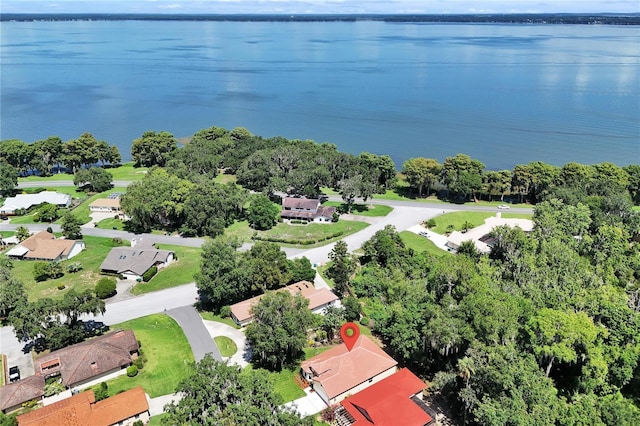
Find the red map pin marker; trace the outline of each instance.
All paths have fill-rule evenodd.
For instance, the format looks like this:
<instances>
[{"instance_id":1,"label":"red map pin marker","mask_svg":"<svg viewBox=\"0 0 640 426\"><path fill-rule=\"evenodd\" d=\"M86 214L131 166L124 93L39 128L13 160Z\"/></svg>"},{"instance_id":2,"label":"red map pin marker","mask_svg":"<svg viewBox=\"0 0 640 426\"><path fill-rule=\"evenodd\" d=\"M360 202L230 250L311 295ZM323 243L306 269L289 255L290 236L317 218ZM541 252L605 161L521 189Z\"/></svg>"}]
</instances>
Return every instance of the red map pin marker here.
<instances>
[{"instance_id":1,"label":"red map pin marker","mask_svg":"<svg viewBox=\"0 0 640 426\"><path fill-rule=\"evenodd\" d=\"M341 328L340 333L342 339L349 352L353 347L359 338L360 332L359 327L354 322L349 322L344 324Z\"/></svg>"}]
</instances>

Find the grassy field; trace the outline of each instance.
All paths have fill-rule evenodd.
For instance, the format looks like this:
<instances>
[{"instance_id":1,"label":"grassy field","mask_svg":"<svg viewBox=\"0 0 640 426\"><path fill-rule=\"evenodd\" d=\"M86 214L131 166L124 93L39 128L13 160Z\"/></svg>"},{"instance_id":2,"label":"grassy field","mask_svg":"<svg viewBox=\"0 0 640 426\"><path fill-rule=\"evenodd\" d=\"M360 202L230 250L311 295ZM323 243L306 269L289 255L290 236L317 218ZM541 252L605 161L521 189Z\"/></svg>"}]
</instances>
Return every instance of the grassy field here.
<instances>
[{"instance_id":1,"label":"grassy field","mask_svg":"<svg viewBox=\"0 0 640 426\"><path fill-rule=\"evenodd\" d=\"M257 235L263 238L275 238L285 240L307 241L322 240L318 245L325 245L333 241L344 238L346 236L357 232L369 226L367 223L361 222L340 220L339 222L327 224L312 223L305 225L292 225L284 223L278 223L273 229L266 231L257 231ZM339 232L343 233L340 236L325 240L322 239ZM313 247L317 244L310 244L303 247Z\"/></svg>"},{"instance_id":2,"label":"grassy field","mask_svg":"<svg viewBox=\"0 0 640 426\"><path fill-rule=\"evenodd\" d=\"M236 324L231 318L227 317L223 318L220 316L208 311L199 311L200 316L205 320L212 321L220 322L230 326L236 329L240 329L241 327Z\"/></svg>"},{"instance_id":3,"label":"grassy field","mask_svg":"<svg viewBox=\"0 0 640 426\"><path fill-rule=\"evenodd\" d=\"M140 385L152 398L174 392L179 382L188 376L193 370L194 357L189 344L182 330L172 318L163 314L155 314L111 326L111 329L132 329L141 344L141 350L148 361L135 377L131 378L124 375L108 382L109 394L113 395L121 391L130 389Z\"/></svg>"},{"instance_id":4,"label":"grassy field","mask_svg":"<svg viewBox=\"0 0 640 426\"><path fill-rule=\"evenodd\" d=\"M118 167L112 168L106 168L107 171L112 174L114 181L133 181L140 180L146 174L147 168L141 167L137 168L133 167L133 163L126 163ZM41 182L67 180L73 180L74 175L69 173L59 173L49 177L31 176L23 178L19 178L19 182Z\"/></svg>"},{"instance_id":5,"label":"grassy field","mask_svg":"<svg viewBox=\"0 0 640 426\"><path fill-rule=\"evenodd\" d=\"M200 269L201 249L193 247L186 247L174 245L158 244L159 249L175 251L177 261L162 269L147 283L142 282L135 285L132 290L132 293L137 295L150 292L186 284L194 281L194 274Z\"/></svg>"},{"instance_id":6,"label":"grassy field","mask_svg":"<svg viewBox=\"0 0 640 426\"><path fill-rule=\"evenodd\" d=\"M237 346L233 340L225 336L216 336L214 339L215 342L220 351L221 355L224 357L230 357L234 355L237 351Z\"/></svg>"},{"instance_id":7,"label":"grassy field","mask_svg":"<svg viewBox=\"0 0 640 426\"><path fill-rule=\"evenodd\" d=\"M460 212L454 212L448 213L435 217L436 226L430 230L440 234L445 234L449 225L453 225L455 230L462 230L465 222L469 222L474 227L478 226L484 223L484 220L495 215L495 213L487 212L479 212L464 211ZM505 213L503 212L501 216L504 218L514 218L529 219L533 218L531 214L525 214Z\"/></svg>"},{"instance_id":8,"label":"grassy field","mask_svg":"<svg viewBox=\"0 0 640 426\"><path fill-rule=\"evenodd\" d=\"M320 347L310 347L304 348L305 357L305 361L306 360L324 352L332 348L334 346L322 346Z\"/></svg>"},{"instance_id":9,"label":"grassy field","mask_svg":"<svg viewBox=\"0 0 640 426\"><path fill-rule=\"evenodd\" d=\"M26 260L13 261L14 276L18 277L24 284L30 301L45 297L60 298L73 287L78 293L93 287L102 276L100 272L100 266L108 253L116 244L109 238L87 236L83 238L87 247L81 253L69 260L60 262L65 273L63 277L36 283L33 277L33 268L35 262ZM83 269L74 273L66 272L67 264L81 262ZM66 288L58 291L57 285L64 284Z\"/></svg>"},{"instance_id":10,"label":"grassy field","mask_svg":"<svg viewBox=\"0 0 640 426\"><path fill-rule=\"evenodd\" d=\"M124 223L122 220L113 218L108 218L100 221L96 224L96 227L102 229L107 229L124 230Z\"/></svg>"},{"instance_id":11,"label":"grassy field","mask_svg":"<svg viewBox=\"0 0 640 426\"><path fill-rule=\"evenodd\" d=\"M150 420L147 426L162 426L166 424L165 420L163 419L167 416L166 415L165 413L150 417Z\"/></svg>"},{"instance_id":12,"label":"grassy field","mask_svg":"<svg viewBox=\"0 0 640 426\"><path fill-rule=\"evenodd\" d=\"M391 207L386 205L364 204L352 204L351 214L356 215L372 217L380 217L388 215L394 209ZM324 203L325 206L332 206L338 208L339 211L346 211L346 204L344 203L333 201L329 201Z\"/></svg>"},{"instance_id":13,"label":"grassy field","mask_svg":"<svg viewBox=\"0 0 640 426\"><path fill-rule=\"evenodd\" d=\"M410 231L403 231L399 233L401 239L404 243L407 248L411 248L416 252L421 252L425 251L431 254L438 255L450 255L450 253L441 249L434 244L431 240L422 236L416 234Z\"/></svg>"}]
</instances>

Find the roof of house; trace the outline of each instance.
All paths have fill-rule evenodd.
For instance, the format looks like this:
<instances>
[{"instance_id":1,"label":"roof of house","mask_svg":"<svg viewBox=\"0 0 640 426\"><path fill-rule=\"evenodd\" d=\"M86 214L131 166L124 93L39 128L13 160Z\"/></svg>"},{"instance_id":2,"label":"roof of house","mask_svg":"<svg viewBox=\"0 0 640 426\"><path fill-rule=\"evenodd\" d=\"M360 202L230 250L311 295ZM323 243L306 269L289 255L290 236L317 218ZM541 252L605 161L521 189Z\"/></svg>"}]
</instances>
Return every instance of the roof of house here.
<instances>
[{"instance_id":1,"label":"roof of house","mask_svg":"<svg viewBox=\"0 0 640 426\"><path fill-rule=\"evenodd\" d=\"M8 256L23 256L26 258L55 260L62 255L68 255L76 240L56 239L54 235L46 231L41 231L31 236L22 242L7 253Z\"/></svg>"},{"instance_id":2,"label":"roof of house","mask_svg":"<svg viewBox=\"0 0 640 426\"><path fill-rule=\"evenodd\" d=\"M69 205L71 202L71 197L69 194L65 194L52 191L44 191L34 194L19 194L14 197L8 197L0 209L0 211L14 211L17 209L27 209L32 206L44 203L48 203L56 205Z\"/></svg>"},{"instance_id":3,"label":"roof of house","mask_svg":"<svg viewBox=\"0 0 640 426\"><path fill-rule=\"evenodd\" d=\"M288 197L282 199L282 204L283 208L288 209L307 210L316 211L320 205L319 199L312 199L302 198Z\"/></svg>"},{"instance_id":4,"label":"roof of house","mask_svg":"<svg viewBox=\"0 0 640 426\"><path fill-rule=\"evenodd\" d=\"M315 288L314 284L308 281L300 281L275 291L288 291L294 296L300 294L309 300L309 309L312 310L339 299L337 296L327 288ZM233 314L240 322L244 322L252 318L251 309L264 295L260 295L235 304L230 307Z\"/></svg>"},{"instance_id":5,"label":"roof of house","mask_svg":"<svg viewBox=\"0 0 640 426\"><path fill-rule=\"evenodd\" d=\"M423 426L434 419L416 403L410 398L425 389L425 384L408 369L403 368L392 375L343 400L341 404L356 421L352 424L358 426L364 425L389 426L401 425L406 426Z\"/></svg>"},{"instance_id":6,"label":"roof of house","mask_svg":"<svg viewBox=\"0 0 640 426\"><path fill-rule=\"evenodd\" d=\"M19 426L102 426L113 425L149 410L148 402L142 387L137 387L101 401L96 402L93 390L86 391L17 417Z\"/></svg>"},{"instance_id":7,"label":"roof of house","mask_svg":"<svg viewBox=\"0 0 640 426\"><path fill-rule=\"evenodd\" d=\"M396 361L387 354L366 336L360 335L350 352L344 343L302 362L301 368L314 376L314 380L320 383L326 392L329 398L333 398L385 371L397 365Z\"/></svg>"},{"instance_id":8,"label":"roof of house","mask_svg":"<svg viewBox=\"0 0 640 426\"><path fill-rule=\"evenodd\" d=\"M484 224L471 229L464 233L457 231L452 232L448 238L448 242L456 247L465 241L473 241L477 250L484 253L491 251L489 245L480 240L485 236L490 234L493 229L500 226L518 227L527 232L531 231L534 225L533 221L527 219L503 218L497 216L493 216L486 219Z\"/></svg>"},{"instance_id":9,"label":"roof of house","mask_svg":"<svg viewBox=\"0 0 640 426\"><path fill-rule=\"evenodd\" d=\"M120 206L120 198L99 198L90 203L89 207L98 207L119 208Z\"/></svg>"},{"instance_id":10,"label":"roof of house","mask_svg":"<svg viewBox=\"0 0 640 426\"><path fill-rule=\"evenodd\" d=\"M44 392L45 378L39 375L35 375L24 379L19 380L13 383L0 387L0 411L12 407L19 405L23 403L43 396Z\"/></svg>"},{"instance_id":11,"label":"roof of house","mask_svg":"<svg viewBox=\"0 0 640 426\"><path fill-rule=\"evenodd\" d=\"M173 252L168 250L161 250L150 247L137 247L116 247L111 250L101 265L101 270L113 271L120 273L131 271L137 275L141 275L157 263L165 263Z\"/></svg>"},{"instance_id":12,"label":"roof of house","mask_svg":"<svg viewBox=\"0 0 640 426\"><path fill-rule=\"evenodd\" d=\"M131 352L138 351L139 345L132 330L118 330L50 353L39 357L34 361L35 373L45 375L60 372L63 382L67 386L72 386L91 378L130 364L131 360Z\"/></svg>"}]
</instances>

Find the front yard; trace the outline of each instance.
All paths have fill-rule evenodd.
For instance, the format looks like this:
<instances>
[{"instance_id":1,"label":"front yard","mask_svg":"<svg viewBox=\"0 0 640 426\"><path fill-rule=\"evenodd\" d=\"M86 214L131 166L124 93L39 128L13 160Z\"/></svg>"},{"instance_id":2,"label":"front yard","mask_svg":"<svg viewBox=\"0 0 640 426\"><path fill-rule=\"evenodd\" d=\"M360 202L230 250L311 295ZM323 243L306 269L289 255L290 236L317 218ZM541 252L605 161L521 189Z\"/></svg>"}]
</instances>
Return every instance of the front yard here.
<instances>
[{"instance_id":1,"label":"front yard","mask_svg":"<svg viewBox=\"0 0 640 426\"><path fill-rule=\"evenodd\" d=\"M201 248L179 246L175 245L157 244L159 249L174 251L178 260L161 270L148 282L137 283L133 288L131 292L136 295L164 289L190 283L194 281L194 275L200 268Z\"/></svg>"},{"instance_id":2,"label":"front yard","mask_svg":"<svg viewBox=\"0 0 640 426\"><path fill-rule=\"evenodd\" d=\"M141 344L141 350L147 361L136 377L121 376L108 382L109 395L113 395L140 385L152 398L172 393L175 391L180 381L189 376L193 370L194 357L190 346L183 332L177 323L169 315L159 314L152 315L112 325L111 329L132 329Z\"/></svg>"}]
</instances>

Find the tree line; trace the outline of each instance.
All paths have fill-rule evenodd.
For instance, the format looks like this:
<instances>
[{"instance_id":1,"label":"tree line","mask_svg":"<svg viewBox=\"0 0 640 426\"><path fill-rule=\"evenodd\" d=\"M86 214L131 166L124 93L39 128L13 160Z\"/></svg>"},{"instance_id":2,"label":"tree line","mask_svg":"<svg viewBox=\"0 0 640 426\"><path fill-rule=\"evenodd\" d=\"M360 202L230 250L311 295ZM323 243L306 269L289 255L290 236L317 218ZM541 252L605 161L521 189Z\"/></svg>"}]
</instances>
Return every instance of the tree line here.
<instances>
[{"instance_id":1,"label":"tree line","mask_svg":"<svg viewBox=\"0 0 640 426\"><path fill-rule=\"evenodd\" d=\"M630 165L621 167L609 162L592 165L587 165L571 162L559 167L537 161L526 164L516 165L512 170L486 171L483 163L464 154L447 157L441 165L436 159L420 157L408 159L403 165L402 171L410 190L419 197L429 196L436 186L445 189L447 198L468 200L481 195L489 199L498 198L502 201L506 195L515 196L514 201L536 203L550 193L562 187L580 190L584 193L596 192L605 187L612 187L614 191L619 188L627 191L634 203L640 204L640 165Z\"/></svg>"},{"instance_id":2,"label":"tree line","mask_svg":"<svg viewBox=\"0 0 640 426\"><path fill-rule=\"evenodd\" d=\"M329 271L340 291L357 297L362 307L362 323L370 325L395 358L432 382L431 390L447 399L463 424L494 425L515 424L596 425L634 425L640 422L640 215L632 212L629 195L624 188L601 185L598 190L576 186L551 188L535 207L533 232L527 234L518 228L500 227L492 232L493 245L488 255L482 255L472 248L455 255L436 256L407 249L394 228L386 227L364 244L362 256L354 256L336 246L332 254L333 263Z\"/></svg>"}]
</instances>

